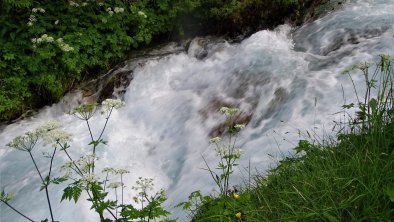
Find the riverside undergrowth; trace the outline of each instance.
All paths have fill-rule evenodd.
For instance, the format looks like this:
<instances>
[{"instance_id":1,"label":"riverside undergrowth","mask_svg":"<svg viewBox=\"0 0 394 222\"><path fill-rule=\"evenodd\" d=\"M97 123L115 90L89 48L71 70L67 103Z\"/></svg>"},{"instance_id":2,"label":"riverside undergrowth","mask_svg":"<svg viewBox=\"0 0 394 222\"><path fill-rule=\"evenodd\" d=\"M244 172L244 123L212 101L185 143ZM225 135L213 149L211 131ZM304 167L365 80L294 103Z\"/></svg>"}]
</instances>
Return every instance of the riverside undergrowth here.
<instances>
[{"instance_id":1,"label":"riverside undergrowth","mask_svg":"<svg viewBox=\"0 0 394 222\"><path fill-rule=\"evenodd\" d=\"M0 122L12 120L29 110L38 108L58 101L66 92L75 87L85 79L96 78L126 58L132 49L143 47L156 40L165 41L203 34L227 34L232 31L235 36L248 26L258 28L273 27L282 23L290 17L298 21L306 10L315 1L309 0L157 0L100 0L96 1L88 0L59 1L39 0L1 0L0 6Z\"/></svg>"},{"instance_id":2,"label":"riverside undergrowth","mask_svg":"<svg viewBox=\"0 0 394 222\"><path fill-rule=\"evenodd\" d=\"M230 204L226 209L231 210L232 216L225 211L222 202L229 202L224 195L214 196L204 196L197 192L192 193L188 201L194 205L189 209L191 221L324 221L334 222L341 221L391 221L394 217L394 118L393 96L394 76L391 59L386 55L381 55L377 64L365 63L356 64L343 72L353 81L352 75L363 75L365 79L365 87L362 93L353 88L358 100L354 103L343 105L343 110L338 113L343 121L337 123L333 137L328 136L322 141L316 141L314 135L307 133L305 139L299 141L298 145L294 149L296 153L291 156L283 157L277 166L264 173L260 173L252 177L253 182L242 188L240 192L233 196Z\"/></svg>"}]
</instances>

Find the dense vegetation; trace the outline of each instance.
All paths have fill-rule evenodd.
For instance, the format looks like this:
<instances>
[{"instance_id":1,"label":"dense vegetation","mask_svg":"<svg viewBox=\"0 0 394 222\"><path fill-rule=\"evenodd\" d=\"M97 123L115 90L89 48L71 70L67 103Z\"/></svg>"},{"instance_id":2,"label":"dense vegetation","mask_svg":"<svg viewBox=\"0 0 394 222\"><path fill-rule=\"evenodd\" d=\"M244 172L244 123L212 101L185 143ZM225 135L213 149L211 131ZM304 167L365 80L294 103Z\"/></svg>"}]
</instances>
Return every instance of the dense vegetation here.
<instances>
[{"instance_id":1,"label":"dense vegetation","mask_svg":"<svg viewBox=\"0 0 394 222\"><path fill-rule=\"evenodd\" d=\"M278 166L270 170L267 175L258 175L253 178L253 182L245 186L241 192L233 191L233 195L229 197L221 195L217 197L209 196L203 196L198 192L192 193L187 204L181 205L190 211L192 221L324 221L334 222L341 221L391 221L394 217L394 122L393 89L394 75L390 60L387 56L383 55L374 72L370 73L373 66L367 63L357 64L344 74L348 74L355 69L364 74L366 81L365 93L357 95L358 100L356 104L345 104L341 113L342 122L338 123L336 136L322 141L316 140L312 133L308 133L307 140L301 140L295 150L297 154L285 158L280 161ZM348 115L347 111L355 108L356 115Z\"/></svg>"},{"instance_id":2,"label":"dense vegetation","mask_svg":"<svg viewBox=\"0 0 394 222\"><path fill-rule=\"evenodd\" d=\"M154 40L163 40L181 38L199 34L215 34L238 33L247 28L272 27L291 17L293 21L299 21L304 11L315 1L309 0L105 0L92 1L88 0L60 1L39 0L0 0L0 122L13 119L28 110L38 108L57 101L66 92L86 78L93 78L107 70L126 57L130 50L150 44Z\"/></svg>"}]
</instances>

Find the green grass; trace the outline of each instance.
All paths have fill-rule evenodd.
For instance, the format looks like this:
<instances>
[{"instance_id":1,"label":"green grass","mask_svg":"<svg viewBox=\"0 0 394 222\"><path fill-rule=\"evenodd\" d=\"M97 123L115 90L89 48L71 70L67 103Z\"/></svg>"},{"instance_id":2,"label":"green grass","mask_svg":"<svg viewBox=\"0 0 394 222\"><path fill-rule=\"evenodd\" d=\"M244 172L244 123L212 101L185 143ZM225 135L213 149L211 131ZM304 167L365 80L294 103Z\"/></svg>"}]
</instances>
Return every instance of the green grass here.
<instances>
[{"instance_id":1,"label":"green grass","mask_svg":"<svg viewBox=\"0 0 394 222\"><path fill-rule=\"evenodd\" d=\"M394 150L393 93L393 73L390 60L387 56L382 55L373 74L368 73L371 68L364 65L366 64L353 66L352 70L361 70L366 77L366 93L357 105L352 104L344 105L343 115L347 113L345 109L355 106L359 110L354 118L349 117L348 124L340 126L340 130L334 138L313 144L305 140L301 140L295 150L298 154L282 159L278 166L268 171L266 175L255 175L251 188L245 188L239 193L240 199L234 200L224 208L223 203L223 198L208 198L198 204L198 208L192 216L192 221L326 221L330 222L343 221L394 221ZM376 97L372 97L372 92L375 88L378 93ZM241 211L241 219L234 215Z\"/></svg>"}]
</instances>

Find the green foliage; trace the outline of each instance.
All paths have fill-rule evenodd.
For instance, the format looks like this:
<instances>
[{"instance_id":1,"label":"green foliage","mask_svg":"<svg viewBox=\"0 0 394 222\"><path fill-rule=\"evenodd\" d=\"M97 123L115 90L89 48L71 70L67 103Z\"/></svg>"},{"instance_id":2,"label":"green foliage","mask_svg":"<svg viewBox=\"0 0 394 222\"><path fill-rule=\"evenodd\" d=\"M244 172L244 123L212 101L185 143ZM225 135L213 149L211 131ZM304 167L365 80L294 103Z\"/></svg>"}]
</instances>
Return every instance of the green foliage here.
<instances>
[{"instance_id":1,"label":"green foliage","mask_svg":"<svg viewBox=\"0 0 394 222\"><path fill-rule=\"evenodd\" d=\"M283 158L276 167L268 171L268 175L255 175L253 186L240 192L239 197L246 199L242 204L236 205L233 212L241 212L240 217L225 217L219 210L225 200L221 197L210 200L203 204L199 204L194 214L193 221L327 221L331 222L344 221L391 221L394 216L393 188L394 180L394 153L393 92L394 75L390 57L381 54L380 60L375 67L371 64L362 63L347 70L349 72L359 71L365 78L365 93L359 97L357 105L353 104L345 104L342 114L349 117L347 124L339 125L337 140L333 139L319 143L312 143L307 140L301 140L295 150L297 154ZM345 112L350 108L358 110L355 119ZM182 206L191 207L190 203ZM370 70L375 70L371 75Z\"/></svg>"},{"instance_id":2,"label":"green foliage","mask_svg":"<svg viewBox=\"0 0 394 222\"><path fill-rule=\"evenodd\" d=\"M56 101L78 81L96 70L106 70L125 57L130 49L139 47L150 43L155 35L172 30L174 20L179 12L186 10L189 5L180 1L161 0L152 2L141 0L131 2L126 0L98 1L65 1L61 2L21 0L6 0L1 2L4 7L0 7L0 22L2 26L0 30L0 121L11 119L29 109L39 107ZM100 73L92 73L96 75Z\"/></svg>"},{"instance_id":3,"label":"green foliage","mask_svg":"<svg viewBox=\"0 0 394 222\"><path fill-rule=\"evenodd\" d=\"M70 185L63 190L63 194L61 200L61 201L66 200L74 200L74 201L76 204L82 192L82 189L75 183L74 183Z\"/></svg>"},{"instance_id":4,"label":"green foliage","mask_svg":"<svg viewBox=\"0 0 394 222\"><path fill-rule=\"evenodd\" d=\"M262 20L265 25L273 26L283 22L285 18L297 13L308 0L185 0L135 0L86 1L82 0L56 2L45 0L36 1L28 0L1 0L0 5L0 64L0 121L9 120L15 118L23 112L55 102L66 92L82 79L95 77L124 58L131 49L142 47L150 43L156 37L165 35L181 36L191 34L212 32L217 33L231 31L235 32L240 31L247 26L258 27Z\"/></svg>"},{"instance_id":5,"label":"green foliage","mask_svg":"<svg viewBox=\"0 0 394 222\"><path fill-rule=\"evenodd\" d=\"M219 197L215 199L215 198L208 196L204 196L198 191L193 192L188 196L188 201L177 204L177 207L180 207L188 212L190 218L200 217L205 221L209 219L211 221L215 221L214 218L205 217L204 214L206 211L215 212L215 218L218 217L220 221L224 218L232 217L241 215L236 206L239 201L239 196L236 191L230 189L230 178L237 164L236 161L240 158L243 151L239 148L236 148L236 142L238 134L246 125L237 123L237 117L240 110L237 108L222 107L220 110L226 117L225 123L226 127L225 132L227 133L226 142L222 142L221 137L210 138L209 143L215 146L215 151L218 158L218 162L215 170L210 167L204 157L202 157L207 168L206 169L210 174L215 183L219 189ZM234 194L232 198L230 194Z\"/></svg>"}]
</instances>

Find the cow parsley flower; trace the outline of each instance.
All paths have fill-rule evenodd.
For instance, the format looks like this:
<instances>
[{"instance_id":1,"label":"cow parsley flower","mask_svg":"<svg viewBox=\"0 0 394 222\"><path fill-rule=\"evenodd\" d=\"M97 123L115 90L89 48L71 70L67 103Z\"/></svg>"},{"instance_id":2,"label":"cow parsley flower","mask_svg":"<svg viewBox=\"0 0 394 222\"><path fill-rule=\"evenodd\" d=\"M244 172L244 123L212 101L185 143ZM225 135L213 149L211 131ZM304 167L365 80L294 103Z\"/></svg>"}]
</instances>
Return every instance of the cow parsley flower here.
<instances>
[{"instance_id":1,"label":"cow parsley flower","mask_svg":"<svg viewBox=\"0 0 394 222\"><path fill-rule=\"evenodd\" d=\"M237 124L233 127L239 130L241 130L245 128L245 124Z\"/></svg>"},{"instance_id":2,"label":"cow parsley flower","mask_svg":"<svg viewBox=\"0 0 394 222\"><path fill-rule=\"evenodd\" d=\"M209 141L210 144L218 144L221 140L221 138L219 137L213 137L215 138L211 138Z\"/></svg>"},{"instance_id":3,"label":"cow parsley flower","mask_svg":"<svg viewBox=\"0 0 394 222\"><path fill-rule=\"evenodd\" d=\"M39 135L35 132L28 131L30 132L26 132L24 135L15 137L11 142L6 145L12 148L14 148L18 150L30 152L33 149L37 142L39 138Z\"/></svg>"},{"instance_id":4,"label":"cow parsley flower","mask_svg":"<svg viewBox=\"0 0 394 222\"><path fill-rule=\"evenodd\" d=\"M75 7L79 7L79 4L73 1L69 1L69 5Z\"/></svg>"},{"instance_id":5,"label":"cow parsley flower","mask_svg":"<svg viewBox=\"0 0 394 222\"><path fill-rule=\"evenodd\" d=\"M115 189L123 186L123 183L119 182L113 182L111 183L106 187L110 188Z\"/></svg>"},{"instance_id":6,"label":"cow parsley flower","mask_svg":"<svg viewBox=\"0 0 394 222\"><path fill-rule=\"evenodd\" d=\"M44 135L44 140L49 143L58 143L63 144L68 142L72 140L72 135L62 130L52 130L48 132Z\"/></svg>"},{"instance_id":7,"label":"cow parsley flower","mask_svg":"<svg viewBox=\"0 0 394 222\"><path fill-rule=\"evenodd\" d=\"M138 14L143 17L146 18L147 18L147 16L144 12L140 11L138 11Z\"/></svg>"},{"instance_id":8,"label":"cow parsley flower","mask_svg":"<svg viewBox=\"0 0 394 222\"><path fill-rule=\"evenodd\" d=\"M86 174L78 181L78 185L82 188L85 189L89 189L92 185L98 183L98 177L94 174Z\"/></svg>"},{"instance_id":9,"label":"cow parsley flower","mask_svg":"<svg viewBox=\"0 0 394 222\"><path fill-rule=\"evenodd\" d=\"M29 21L32 22L36 22L37 20L36 16L32 15L29 16Z\"/></svg>"},{"instance_id":10,"label":"cow parsley flower","mask_svg":"<svg viewBox=\"0 0 394 222\"><path fill-rule=\"evenodd\" d=\"M135 191L140 191L140 193L146 193L148 189L149 190L153 190L153 179L151 178L145 178L139 177L137 181L136 182L137 185L132 187L132 189L137 190Z\"/></svg>"},{"instance_id":11,"label":"cow parsley flower","mask_svg":"<svg viewBox=\"0 0 394 222\"><path fill-rule=\"evenodd\" d=\"M227 115L230 115L231 116L239 112L240 110L237 108L221 107L219 111Z\"/></svg>"},{"instance_id":12,"label":"cow parsley flower","mask_svg":"<svg viewBox=\"0 0 394 222\"><path fill-rule=\"evenodd\" d=\"M119 7L115 7L114 10L115 13L123 13L124 12L124 8Z\"/></svg>"},{"instance_id":13,"label":"cow parsley flower","mask_svg":"<svg viewBox=\"0 0 394 222\"><path fill-rule=\"evenodd\" d=\"M131 172L125 169L117 169L119 170L115 170L115 174L120 174L121 175L126 174Z\"/></svg>"},{"instance_id":14,"label":"cow parsley flower","mask_svg":"<svg viewBox=\"0 0 394 222\"><path fill-rule=\"evenodd\" d=\"M111 114L113 109L118 109L124 106L125 104L126 103L118 99L107 99L102 102L102 106L103 112L102 110L101 114L105 115L106 119L107 117L108 119Z\"/></svg>"},{"instance_id":15,"label":"cow parsley flower","mask_svg":"<svg viewBox=\"0 0 394 222\"><path fill-rule=\"evenodd\" d=\"M40 8L34 8L32 9L32 13L38 13L36 12L45 13L45 9L38 7Z\"/></svg>"},{"instance_id":16,"label":"cow parsley flower","mask_svg":"<svg viewBox=\"0 0 394 222\"><path fill-rule=\"evenodd\" d=\"M219 156L224 156L229 155L231 151L229 147L227 145L223 145L221 146L217 146L215 149L216 154Z\"/></svg>"},{"instance_id":17,"label":"cow parsley flower","mask_svg":"<svg viewBox=\"0 0 394 222\"><path fill-rule=\"evenodd\" d=\"M106 167L101 171L104 173L111 173L115 172L115 169L111 167Z\"/></svg>"},{"instance_id":18,"label":"cow parsley flower","mask_svg":"<svg viewBox=\"0 0 394 222\"><path fill-rule=\"evenodd\" d=\"M75 108L71 114L78 118L82 120L89 120L94 114L96 110L96 106L97 107L95 103L91 103L93 104L81 104L79 107Z\"/></svg>"},{"instance_id":19,"label":"cow parsley flower","mask_svg":"<svg viewBox=\"0 0 394 222\"><path fill-rule=\"evenodd\" d=\"M45 122L45 123L36 129L36 132L40 134L43 134L53 130L56 129L60 128L62 126L60 122L59 121L52 120Z\"/></svg>"}]
</instances>

